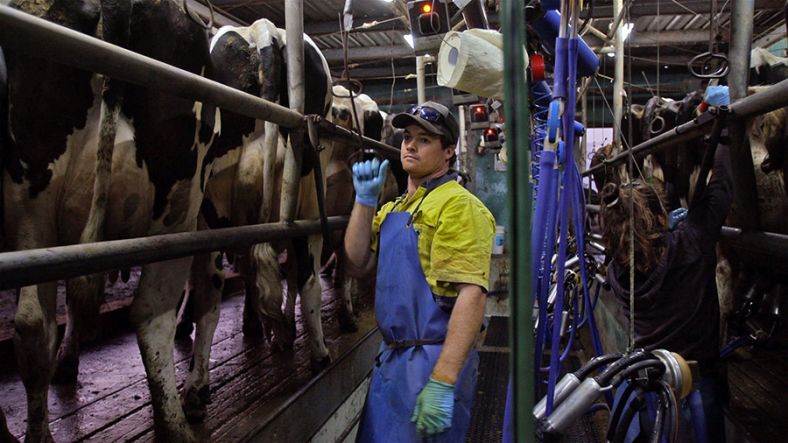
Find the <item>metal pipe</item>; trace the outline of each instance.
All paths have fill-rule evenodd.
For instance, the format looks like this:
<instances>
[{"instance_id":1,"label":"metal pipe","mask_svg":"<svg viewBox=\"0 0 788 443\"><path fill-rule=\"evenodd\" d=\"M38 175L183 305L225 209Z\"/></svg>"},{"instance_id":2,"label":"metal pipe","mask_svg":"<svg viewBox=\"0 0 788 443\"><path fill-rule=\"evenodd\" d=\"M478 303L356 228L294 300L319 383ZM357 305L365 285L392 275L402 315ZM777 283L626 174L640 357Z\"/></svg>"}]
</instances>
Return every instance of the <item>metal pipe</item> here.
<instances>
[{"instance_id":1,"label":"metal pipe","mask_svg":"<svg viewBox=\"0 0 788 443\"><path fill-rule=\"evenodd\" d=\"M528 152L530 127L528 92L523 74L525 69L523 49L525 41L523 0L502 0L500 14L504 38L504 91L507 98L504 102L504 112L507 117L507 138L509 165L507 169L508 197L510 245L509 252L509 267L511 274L510 320L509 325L511 350L512 402L513 440L519 442L533 441L535 434L533 411L535 384L532 361L534 353L531 288L530 230L532 189L529 180L529 157Z\"/></svg>"},{"instance_id":2,"label":"metal pipe","mask_svg":"<svg viewBox=\"0 0 788 443\"><path fill-rule=\"evenodd\" d=\"M0 5L0 43L5 47L23 51L28 54L82 69L102 74L151 89L165 92L182 98L214 104L224 109L289 128L297 127L303 124L302 116L282 106L156 60L119 47L6 6ZM364 137L365 144L386 146L371 138ZM321 124L322 129L332 127L341 128L327 121Z\"/></svg>"},{"instance_id":3,"label":"metal pipe","mask_svg":"<svg viewBox=\"0 0 788 443\"><path fill-rule=\"evenodd\" d=\"M376 150L383 156L391 160L400 161L400 149L373 139L364 136L363 141L363 147ZM358 141L359 137L358 133L349 130L340 126L338 126L321 117L317 119L318 125L321 131L325 131L337 136L353 141Z\"/></svg>"},{"instance_id":4,"label":"metal pipe","mask_svg":"<svg viewBox=\"0 0 788 443\"><path fill-rule=\"evenodd\" d=\"M425 84L425 65L424 56L416 56L416 69L417 91L417 97L418 105L422 104L426 101Z\"/></svg>"},{"instance_id":5,"label":"metal pipe","mask_svg":"<svg viewBox=\"0 0 788 443\"><path fill-rule=\"evenodd\" d=\"M788 80L784 80L758 93L743 98L732 104L729 108L729 113L738 119L743 119L756 115L767 113L788 105ZM669 145L693 139L703 134L706 127L710 126L716 116L711 112L707 112L690 121L656 137L646 141L632 148L632 155L637 157L642 156ZM628 157L629 153L625 152L606 160L602 163L586 171L582 175L587 176L595 172L623 161Z\"/></svg>"},{"instance_id":6,"label":"metal pipe","mask_svg":"<svg viewBox=\"0 0 788 443\"><path fill-rule=\"evenodd\" d=\"M623 28L619 25L624 13L623 0L613 0L613 7L614 14L618 23L613 27L614 31L615 64L614 69L613 100L613 152L617 154L621 151L621 125L623 114L624 74L624 35Z\"/></svg>"},{"instance_id":7,"label":"metal pipe","mask_svg":"<svg viewBox=\"0 0 788 443\"><path fill-rule=\"evenodd\" d=\"M303 115L305 94L304 89L304 51L303 28L303 0L286 0L285 6L287 77L290 110ZM280 203L280 221L288 223L294 221L298 199L303 151L304 134L303 129L294 129L287 138L289 142L285 154Z\"/></svg>"},{"instance_id":8,"label":"metal pipe","mask_svg":"<svg viewBox=\"0 0 788 443\"><path fill-rule=\"evenodd\" d=\"M757 204L758 198L752 155L746 132L746 122L742 120L731 120L728 128L731 144L731 164L734 182L734 199L731 214L731 219L735 225L747 228L757 228L760 224L760 215ZM752 40L753 24L754 0L735 0L732 5L731 34L731 45L729 53L729 67L728 82L731 100L744 99L747 95L749 77L751 44Z\"/></svg>"},{"instance_id":9,"label":"metal pipe","mask_svg":"<svg viewBox=\"0 0 788 443\"><path fill-rule=\"evenodd\" d=\"M462 10L463 19L468 29L478 28L487 29L489 28L488 22L485 10L481 0L471 0Z\"/></svg>"},{"instance_id":10,"label":"metal pipe","mask_svg":"<svg viewBox=\"0 0 788 443\"><path fill-rule=\"evenodd\" d=\"M0 42L5 47L12 48L28 54L101 74L180 97L214 104L224 109L292 128L302 124L300 115L276 104L153 59L107 43L95 38L33 16L6 6L0 6Z\"/></svg>"},{"instance_id":11,"label":"metal pipe","mask_svg":"<svg viewBox=\"0 0 788 443\"><path fill-rule=\"evenodd\" d=\"M0 289L10 289L41 282L75 277L81 275L107 271L219 250L244 248L257 243L309 235L320 232L321 225L319 220L300 220L288 225L275 223L171 234L129 239L9 252L0 254ZM344 229L348 220L347 216L328 217L329 229Z\"/></svg>"},{"instance_id":12,"label":"metal pipe","mask_svg":"<svg viewBox=\"0 0 788 443\"><path fill-rule=\"evenodd\" d=\"M784 234L769 232L750 231L745 229L727 226L723 226L721 230L721 238L730 245L740 249L766 254L773 257L788 258L788 235Z\"/></svg>"}]
</instances>

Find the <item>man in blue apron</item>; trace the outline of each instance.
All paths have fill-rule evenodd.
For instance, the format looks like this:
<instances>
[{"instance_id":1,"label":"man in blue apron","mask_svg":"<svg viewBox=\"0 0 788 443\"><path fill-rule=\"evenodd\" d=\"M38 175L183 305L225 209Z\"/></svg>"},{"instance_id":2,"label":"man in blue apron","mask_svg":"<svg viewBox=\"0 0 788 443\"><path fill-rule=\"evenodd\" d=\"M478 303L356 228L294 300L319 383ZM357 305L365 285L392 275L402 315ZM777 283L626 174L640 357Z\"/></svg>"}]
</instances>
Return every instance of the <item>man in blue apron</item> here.
<instances>
[{"instance_id":1,"label":"man in blue apron","mask_svg":"<svg viewBox=\"0 0 788 443\"><path fill-rule=\"evenodd\" d=\"M458 125L453 115L442 104L427 102L409 112L397 115L391 124L404 130L401 152L402 167L408 174L408 192L375 212L378 194L386 176L388 162L366 161L352 166L356 199L345 238L349 272L359 277L373 271L377 257L375 314L383 339L361 419L357 442L462 442L468 429L479 358L473 347L483 321L495 223L491 214L478 199L457 183L457 173L450 170L456 156L454 150L459 134Z\"/></svg>"}]
</instances>

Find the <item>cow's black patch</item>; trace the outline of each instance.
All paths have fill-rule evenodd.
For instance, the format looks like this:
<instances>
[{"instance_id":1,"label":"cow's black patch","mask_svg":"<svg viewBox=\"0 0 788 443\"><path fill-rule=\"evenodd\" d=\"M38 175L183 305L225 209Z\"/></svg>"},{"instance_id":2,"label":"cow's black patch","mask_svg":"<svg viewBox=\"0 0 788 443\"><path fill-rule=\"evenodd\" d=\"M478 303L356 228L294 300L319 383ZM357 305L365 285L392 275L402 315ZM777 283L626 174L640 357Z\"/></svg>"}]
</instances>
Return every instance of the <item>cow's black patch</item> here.
<instances>
[{"instance_id":1,"label":"cow's black patch","mask_svg":"<svg viewBox=\"0 0 788 443\"><path fill-rule=\"evenodd\" d=\"M10 129L13 139L5 135L3 166L14 182L19 183L26 179L30 182L29 195L34 198L49 185L52 175L48 165L61 156L66 150L67 137L76 129L84 129L87 111L94 101L89 80L93 74L6 49L8 85L8 105L12 111L3 117L11 125L3 131L6 135ZM99 16L97 5L92 2L80 0L72 0L54 3L42 18L89 35L95 34ZM3 106L4 114L9 109Z\"/></svg>"},{"instance_id":2,"label":"cow's black patch","mask_svg":"<svg viewBox=\"0 0 788 443\"><path fill-rule=\"evenodd\" d=\"M381 140L382 136L383 127L384 123L382 115L377 111L365 111L363 116L364 120L364 135L375 140Z\"/></svg>"},{"instance_id":3,"label":"cow's black patch","mask_svg":"<svg viewBox=\"0 0 788 443\"><path fill-rule=\"evenodd\" d=\"M308 238L306 237L293 238L293 249L296 257L297 275L297 284L299 289L302 289L309 278L314 274L313 263L313 256L309 253L308 244Z\"/></svg>"},{"instance_id":4,"label":"cow's black patch","mask_svg":"<svg viewBox=\"0 0 788 443\"><path fill-rule=\"evenodd\" d=\"M304 41L304 62L305 92L304 115L314 114L324 116L329 112L330 102L325 99L328 92L329 75L324 68L323 59L318 49L307 41ZM317 155L312 155L313 149L306 149L302 162L301 175L305 175L312 171L316 165L318 159ZM283 61L283 68L281 72L282 85L287 85L286 46L283 46L281 50ZM281 97L282 106L289 107L288 87L283 86ZM303 146L310 146L307 134L304 132ZM281 127L281 131L286 139L289 135L289 129Z\"/></svg>"},{"instance_id":5,"label":"cow's black patch","mask_svg":"<svg viewBox=\"0 0 788 443\"><path fill-rule=\"evenodd\" d=\"M209 198L204 198L200 210L201 214L205 220L209 228L214 229L230 227L231 225L229 218L219 216L213 203Z\"/></svg>"},{"instance_id":6,"label":"cow's black patch","mask_svg":"<svg viewBox=\"0 0 788 443\"><path fill-rule=\"evenodd\" d=\"M212 273L211 281L214 288L218 290L221 289L223 283L221 278L218 274L214 273L213 275Z\"/></svg>"},{"instance_id":7,"label":"cow's black patch","mask_svg":"<svg viewBox=\"0 0 788 443\"><path fill-rule=\"evenodd\" d=\"M129 84L123 106L123 112L134 121L138 166L145 164L155 188L153 219L159 219L164 213L169 193L177 181L194 179L196 173L198 152L194 145L197 121L193 113L194 102ZM170 1L134 0L132 9L130 47L134 51L196 74L209 64L207 38L201 26L187 17L175 3Z\"/></svg>"}]
</instances>

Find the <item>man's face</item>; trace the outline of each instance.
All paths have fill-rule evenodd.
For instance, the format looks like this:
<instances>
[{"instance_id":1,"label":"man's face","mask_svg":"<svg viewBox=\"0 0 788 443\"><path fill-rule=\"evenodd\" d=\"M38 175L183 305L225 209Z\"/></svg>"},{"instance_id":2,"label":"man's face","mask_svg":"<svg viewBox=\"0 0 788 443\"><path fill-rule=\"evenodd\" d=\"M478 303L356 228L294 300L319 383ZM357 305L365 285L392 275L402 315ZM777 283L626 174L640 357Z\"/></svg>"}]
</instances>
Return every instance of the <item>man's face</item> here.
<instances>
[{"instance_id":1,"label":"man's face","mask_svg":"<svg viewBox=\"0 0 788 443\"><path fill-rule=\"evenodd\" d=\"M416 124L411 124L406 127L404 131L401 147L401 162L404 170L413 178L424 178L432 175L439 170L448 168L448 163L453 154L452 149L442 147L440 136L428 132L423 128Z\"/></svg>"}]
</instances>

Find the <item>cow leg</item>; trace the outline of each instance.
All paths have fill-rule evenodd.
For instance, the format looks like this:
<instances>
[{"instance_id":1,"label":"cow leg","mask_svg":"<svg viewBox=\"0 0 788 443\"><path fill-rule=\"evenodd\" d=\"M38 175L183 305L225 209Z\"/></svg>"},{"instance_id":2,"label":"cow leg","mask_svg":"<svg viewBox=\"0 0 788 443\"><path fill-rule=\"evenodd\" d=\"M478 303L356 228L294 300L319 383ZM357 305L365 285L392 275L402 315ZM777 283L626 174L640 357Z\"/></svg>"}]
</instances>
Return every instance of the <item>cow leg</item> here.
<instances>
[{"instance_id":1,"label":"cow leg","mask_svg":"<svg viewBox=\"0 0 788 443\"><path fill-rule=\"evenodd\" d=\"M98 328L98 322L100 314L100 309L103 299L105 278L103 273L99 273L67 280L67 321L65 331L57 356L57 366L52 380L52 384L66 385L75 383L78 377L80 345L81 341L95 334Z\"/></svg>"},{"instance_id":2,"label":"cow leg","mask_svg":"<svg viewBox=\"0 0 788 443\"><path fill-rule=\"evenodd\" d=\"M184 387L183 400L184 411L188 420L193 421L201 421L205 418L210 400L209 373L209 362L212 340L216 327L218 323L224 276L220 253L214 253L195 256L192 268L192 281L194 286L192 296L196 329L193 347L193 355L189 373Z\"/></svg>"},{"instance_id":3,"label":"cow leg","mask_svg":"<svg viewBox=\"0 0 788 443\"><path fill-rule=\"evenodd\" d=\"M728 340L728 321L734 309L734 283L731 265L723 250L718 246L718 259L715 274L720 310L720 335L722 345L726 344Z\"/></svg>"},{"instance_id":4,"label":"cow leg","mask_svg":"<svg viewBox=\"0 0 788 443\"><path fill-rule=\"evenodd\" d=\"M251 255L241 257L239 264L239 272L245 285L244 305L243 312L242 329L245 336L254 339L258 339L265 338L270 341L270 331L266 330L260 318L259 311L259 296L256 284L256 270L251 259Z\"/></svg>"},{"instance_id":5,"label":"cow leg","mask_svg":"<svg viewBox=\"0 0 788 443\"><path fill-rule=\"evenodd\" d=\"M18 441L9 431L7 427L6 418L1 408L0 411L0 442L5 443L18 443Z\"/></svg>"},{"instance_id":6,"label":"cow leg","mask_svg":"<svg viewBox=\"0 0 788 443\"><path fill-rule=\"evenodd\" d=\"M272 350L280 352L291 348L294 338L290 329L287 325L287 320L282 310L282 300L283 291L279 269L278 255L269 243L254 245L251 249L251 259L254 263L254 285L258 295L257 304L258 312L264 323L264 328L270 328L273 336L270 340Z\"/></svg>"},{"instance_id":7,"label":"cow leg","mask_svg":"<svg viewBox=\"0 0 788 443\"><path fill-rule=\"evenodd\" d=\"M349 333L355 332L359 329L354 314L352 296L355 283L353 278L347 275L345 271L346 259L341 249L337 254L334 282L340 282L338 288L335 287L341 298L341 303L338 314L339 323L342 332Z\"/></svg>"},{"instance_id":8,"label":"cow leg","mask_svg":"<svg viewBox=\"0 0 788 443\"><path fill-rule=\"evenodd\" d=\"M181 296L177 310L180 314L178 318L178 322L176 327L175 340L185 340L190 339L193 331L194 315L194 292L187 287L185 287L181 294Z\"/></svg>"},{"instance_id":9,"label":"cow leg","mask_svg":"<svg viewBox=\"0 0 788 443\"><path fill-rule=\"evenodd\" d=\"M138 343L145 368L154 412L154 421L158 438L162 441L195 442L194 435L188 425L177 392L173 354L177 301L191 265L192 257L144 265L138 291L131 307L131 319L137 330Z\"/></svg>"},{"instance_id":10,"label":"cow leg","mask_svg":"<svg viewBox=\"0 0 788 443\"><path fill-rule=\"evenodd\" d=\"M301 309L308 334L311 352L313 370L321 370L332 361L324 341L321 319L322 293L319 281L320 255L322 244L322 237L318 235L312 235L307 238L298 238L293 240L298 266L298 280L301 297Z\"/></svg>"},{"instance_id":11,"label":"cow leg","mask_svg":"<svg viewBox=\"0 0 788 443\"><path fill-rule=\"evenodd\" d=\"M19 371L26 391L28 411L27 416L26 442L52 442L48 420L48 389L57 347L56 298L56 282L51 282L21 288L14 322L15 328L14 344Z\"/></svg>"}]
</instances>

